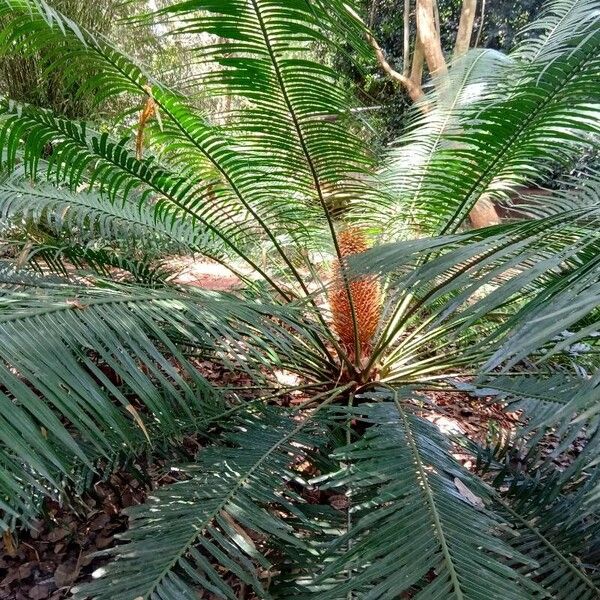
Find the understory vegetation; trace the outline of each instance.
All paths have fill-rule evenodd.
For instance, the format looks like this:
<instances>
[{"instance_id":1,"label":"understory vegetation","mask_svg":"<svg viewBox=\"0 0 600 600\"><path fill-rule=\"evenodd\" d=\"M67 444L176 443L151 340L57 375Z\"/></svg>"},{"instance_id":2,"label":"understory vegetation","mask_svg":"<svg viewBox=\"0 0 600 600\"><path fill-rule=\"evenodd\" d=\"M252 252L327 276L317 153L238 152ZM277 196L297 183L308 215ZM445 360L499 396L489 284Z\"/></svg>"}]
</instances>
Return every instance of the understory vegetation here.
<instances>
[{"instance_id":1,"label":"understory vegetation","mask_svg":"<svg viewBox=\"0 0 600 600\"><path fill-rule=\"evenodd\" d=\"M118 106L114 121L75 116L6 96L0 97L0 503L2 528L16 533L39 515L49 498L72 505L92 482L143 457L161 457L178 479L151 491L145 504L129 509L129 528L120 541L102 552L107 563L72 589L73 598L110 600L224 598L515 600L525 599L592 600L600 597L600 173L597 169L600 90L600 0L551 0L509 53L466 47L419 87L401 135L383 152L373 148L359 108L334 64L351 47L355 62L373 61L375 43L361 4L352 0L173 0L146 14L136 10L126 26L178 35L193 61L185 85L167 85L153 62L134 59L89 23L80 25L43 0L0 0L0 56L38 61L38 77L97 107ZM483 438L440 424L438 394L474 400L475 410L495 405L515 418L506 436L492 429ZM236 288L222 293L178 282L172 257L187 257L220 265L238 279ZM200 360L245 378L240 386L207 376ZM473 212L486 203L503 216L484 227L474 227ZM188 435L202 441L193 461L175 455ZM416 0L417 15L433 6L430 0Z\"/></svg>"}]
</instances>

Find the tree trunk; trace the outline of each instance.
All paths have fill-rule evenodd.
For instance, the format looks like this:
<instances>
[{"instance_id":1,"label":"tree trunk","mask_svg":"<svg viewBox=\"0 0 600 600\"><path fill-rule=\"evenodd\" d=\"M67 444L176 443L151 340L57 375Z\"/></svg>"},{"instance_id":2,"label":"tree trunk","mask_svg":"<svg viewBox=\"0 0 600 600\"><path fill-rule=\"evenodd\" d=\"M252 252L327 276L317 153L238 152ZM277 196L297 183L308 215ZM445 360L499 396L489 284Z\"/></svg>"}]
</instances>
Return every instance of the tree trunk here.
<instances>
[{"instance_id":1,"label":"tree trunk","mask_svg":"<svg viewBox=\"0 0 600 600\"><path fill-rule=\"evenodd\" d=\"M459 25L454 50L454 58L461 56L467 52L470 46L477 6L477 0L463 0L463 1Z\"/></svg>"},{"instance_id":2,"label":"tree trunk","mask_svg":"<svg viewBox=\"0 0 600 600\"><path fill-rule=\"evenodd\" d=\"M422 46L420 40L417 38L415 45L415 48L413 56L413 60L410 75L410 79L417 84L421 85L423 73L424 55Z\"/></svg>"},{"instance_id":3,"label":"tree trunk","mask_svg":"<svg viewBox=\"0 0 600 600\"><path fill-rule=\"evenodd\" d=\"M417 22L417 34L422 46L425 58L430 72L433 76L447 73L447 65L442 50L440 37L435 25L435 13L433 0L417 0L416 10Z\"/></svg>"}]
</instances>

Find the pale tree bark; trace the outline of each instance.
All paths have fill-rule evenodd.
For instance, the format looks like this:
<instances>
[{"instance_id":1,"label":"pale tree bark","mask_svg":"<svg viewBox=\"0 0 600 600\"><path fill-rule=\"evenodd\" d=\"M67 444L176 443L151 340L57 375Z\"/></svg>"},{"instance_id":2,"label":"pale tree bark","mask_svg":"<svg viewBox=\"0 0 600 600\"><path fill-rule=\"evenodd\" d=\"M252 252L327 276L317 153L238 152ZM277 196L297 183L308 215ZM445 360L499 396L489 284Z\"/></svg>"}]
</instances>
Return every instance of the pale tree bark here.
<instances>
[{"instance_id":1,"label":"pale tree bark","mask_svg":"<svg viewBox=\"0 0 600 600\"><path fill-rule=\"evenodd\" d=\"M421 85L423 75L424 55L422 46L420 41L418 37L415 43L415 47L410 75L410 79L416 84Z\"/></svg>"},{"instance_id":2,"label":"pale tree bark","mask_svg":"<svg viewBox=\"0 0 600 600\"><path fill-rule=\"evenodd\" d=\"M459 25L454 48L454 58L460 57L466 53L470 46L477 6L477 0L463 0Z\"/></svg>"},{"instance_id":3,"label":"pale tree bark","mask_svg":"<svg viewBox=\"0 0 600 600\"><path fill-rule=\"evenodd\" d=\"M447 67L445 59L442 52L440 36L435 25L435 13L433 0L417 0L416 7L417 32L429 70L432 75L442 75L447 73Z\"/></svg>"},{"instance_id":4,"label":"pale tree bark","mask_svg":"<svg viewBox=\"0 0 600 600\"><path fill-rule=\"evenodd\" d=\"M483 29L483 28L485 17L486 0L482 0L479 26L475 41L474 47L478 47Z\"/></svg>"},{"instance_id":5,"label":"pale tree bark","mask_svg":"<svg viewBox=\"0 0 600 600\"><path fill-rule=\"evenodd\" d=\"M377 10L377 6L378 0L372 0L369 12L369 29L373 29L376 14Z\"/></svg>"}]
</instances>

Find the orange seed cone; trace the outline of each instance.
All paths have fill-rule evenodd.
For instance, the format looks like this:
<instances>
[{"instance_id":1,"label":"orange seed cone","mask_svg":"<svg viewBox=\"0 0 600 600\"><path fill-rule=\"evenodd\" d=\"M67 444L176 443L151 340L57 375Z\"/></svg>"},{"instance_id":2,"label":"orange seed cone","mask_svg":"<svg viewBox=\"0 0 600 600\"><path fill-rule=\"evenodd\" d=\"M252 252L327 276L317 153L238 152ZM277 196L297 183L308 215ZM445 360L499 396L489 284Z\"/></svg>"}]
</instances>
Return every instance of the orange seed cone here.
<instances>
[{"instance_id":1,"label":"orange seed cone","mask_svg":"<svg viewBox=\"0 0 600 600\"><path fill-rule=\"evenodd\" d=\"M375 277L371 276L350 279L349 285L357 321L357 326L362 356L367 355L370 350L375 333L379 323L381 310L381 292L379 283ZM348 294L343 279L340 265L336 264L333 274L333 283L329 296L333 327L344 347L352 358L354 358L355 341L351 307L348 298ZM350 227L338 234L338 241L343 259L367 250L369 246L364 231L356 227Z\"/></svg>"}]
</instances>

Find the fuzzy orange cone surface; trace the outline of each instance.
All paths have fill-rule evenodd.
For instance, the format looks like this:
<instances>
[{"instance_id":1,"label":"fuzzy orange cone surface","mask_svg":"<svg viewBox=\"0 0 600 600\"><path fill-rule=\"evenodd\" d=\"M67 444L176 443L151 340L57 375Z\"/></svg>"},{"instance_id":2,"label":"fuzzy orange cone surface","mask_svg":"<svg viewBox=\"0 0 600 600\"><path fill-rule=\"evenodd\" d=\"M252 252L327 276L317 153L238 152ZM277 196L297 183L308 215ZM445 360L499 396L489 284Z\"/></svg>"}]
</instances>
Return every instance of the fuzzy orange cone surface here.
<instances>
[{"instance_id":1,"label":"fuzzy orange cone surface","mask_svg":"<svg viewBox=\"0 0 600 600\"><path fill-rule=\"evenodd\" d=\"M356 327L361 354L361 358L368 356L380 319L382 302L380 284L375 276L362 276L349 279L349 288L356 319ZM333 282L329 297L333 328L344 348L352 359L356 359L355 354L355 329L352 317L352 310L342 272L342 266L337 262L333 274ZM367 237L362 229L355 227L349 227L339 233L338 241L342 258L345 264L347 258L365 251L369 248Z\"/></svg>"}]
</instances>

